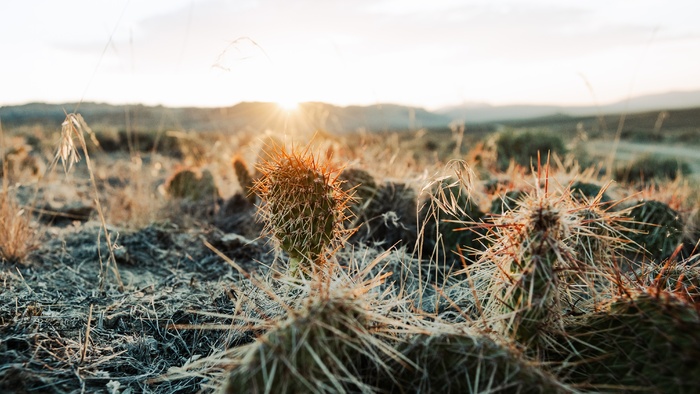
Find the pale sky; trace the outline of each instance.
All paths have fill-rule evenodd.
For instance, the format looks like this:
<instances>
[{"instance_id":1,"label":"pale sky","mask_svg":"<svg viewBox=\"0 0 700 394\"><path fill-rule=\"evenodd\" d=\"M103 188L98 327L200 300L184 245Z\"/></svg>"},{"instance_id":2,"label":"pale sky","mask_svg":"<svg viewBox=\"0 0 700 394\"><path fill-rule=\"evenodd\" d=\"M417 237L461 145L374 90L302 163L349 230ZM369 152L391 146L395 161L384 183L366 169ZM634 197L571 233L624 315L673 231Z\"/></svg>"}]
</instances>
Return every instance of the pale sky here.
<instances>
[{"instance_id":1,"label":"pale sky","mask_svg":"<svg viewBox=\"0 0 700 394\"><path fill-rule=\"evenodd\" d=\"M0 106L37 101L52 103L82 101L177 106L228 106L243 101L323 101L338 105L388 103L415 105L431 109L468 102L499 104L602 104L644 94L700 89L700 0L589 0L585 1L539 0L508 1L488 0L140 0L2 0L0 34Z\"/></svg>"}]
</instances>

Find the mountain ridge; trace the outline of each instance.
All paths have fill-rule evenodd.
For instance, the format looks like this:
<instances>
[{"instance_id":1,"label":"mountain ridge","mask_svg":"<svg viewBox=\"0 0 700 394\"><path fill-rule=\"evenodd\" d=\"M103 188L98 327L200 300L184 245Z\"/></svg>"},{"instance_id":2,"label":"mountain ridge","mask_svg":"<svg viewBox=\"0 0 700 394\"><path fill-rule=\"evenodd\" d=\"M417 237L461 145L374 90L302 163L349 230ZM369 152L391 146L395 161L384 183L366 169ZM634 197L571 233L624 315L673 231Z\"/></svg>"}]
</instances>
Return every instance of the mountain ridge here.
<instances>
[{"instance_id":1,"label":"mountain ridge","mask_svg":"<svg viewBox=\"0 0 700 394\"><path fill-rule=\"evenodd\" d=\"M576 117L682 109L700 107L700 91L677 91L672 92L640 96L613 103L597 106L517 105L496 106L480 103L471 103L465 106L454 106L432 111L422 108L388 103L342 106L319 102L301 103L297 109L292 111L284 110L274 103L264 102L241 102L231 106L213 108L149 106L141 104L119 105L92 102L52 104L34 102L20 105L0 107L0 122L9 127L35 124L60 126L67 112L77 108L90 124L117 127L131 121L130 127L136 125L143 128L156 127L174 129L233 132L247 129L308 130L323 130L339 133L364 129L369 131L412 130L423 128L445 128L456 121L470 125L508 123L538 119Z\"/></svg>"}]
</instances>

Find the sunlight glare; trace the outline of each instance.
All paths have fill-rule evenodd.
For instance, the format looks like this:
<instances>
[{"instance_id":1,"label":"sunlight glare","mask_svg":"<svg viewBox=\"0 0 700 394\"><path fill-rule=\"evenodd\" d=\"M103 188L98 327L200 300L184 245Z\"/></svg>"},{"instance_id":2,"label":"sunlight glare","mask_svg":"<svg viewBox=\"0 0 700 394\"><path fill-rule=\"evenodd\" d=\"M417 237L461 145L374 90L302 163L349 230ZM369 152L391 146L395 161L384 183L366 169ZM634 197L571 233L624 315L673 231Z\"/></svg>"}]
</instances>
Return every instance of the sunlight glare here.
<instances>
[{"instance_id":1,"label":"sunlight glare","mask_svg":"<svg viewBox=\"0 0 700 394\"><path fill-rule=\"evenodd\" d=\"M297 110L299 106L299 101L292 99L287 98L289 99L286 99L276 100L276 104L283 110L289 112L291 112Z\"/></svg>"}]
</instances>

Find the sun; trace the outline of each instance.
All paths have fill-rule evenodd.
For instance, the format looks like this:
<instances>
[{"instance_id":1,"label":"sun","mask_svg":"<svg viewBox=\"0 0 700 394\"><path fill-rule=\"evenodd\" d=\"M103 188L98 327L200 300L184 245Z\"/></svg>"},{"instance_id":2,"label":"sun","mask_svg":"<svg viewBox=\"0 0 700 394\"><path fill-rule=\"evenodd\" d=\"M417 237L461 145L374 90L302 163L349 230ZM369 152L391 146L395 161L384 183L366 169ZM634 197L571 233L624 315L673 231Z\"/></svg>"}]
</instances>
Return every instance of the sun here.
<instances>
[{"instance_id":1,"label":"sun","mask_svg":"<svg viewBox=\"0 0 700 394\"><path fill-rule=\"evenodd\" d=\"M280 99L276 100L276 104L283 110L287 112L292 112L297 110L299 106L300 102L297 100L289 98L284 98L286 99Z\"/></svg>"}]
</instances>

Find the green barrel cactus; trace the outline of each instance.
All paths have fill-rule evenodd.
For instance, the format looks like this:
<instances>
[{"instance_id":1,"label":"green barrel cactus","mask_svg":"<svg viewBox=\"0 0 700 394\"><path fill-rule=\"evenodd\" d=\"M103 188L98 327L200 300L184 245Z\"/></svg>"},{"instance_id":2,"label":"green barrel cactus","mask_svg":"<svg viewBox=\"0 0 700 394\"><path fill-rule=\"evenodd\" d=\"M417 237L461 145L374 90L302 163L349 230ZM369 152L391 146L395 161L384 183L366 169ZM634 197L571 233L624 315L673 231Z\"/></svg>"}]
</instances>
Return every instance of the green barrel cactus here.
<instances>
[{"instance_id":1,"label":"green barrel cactus","mask_svg":"<svg viewBox=\"0 0 700 394\"><path fill-rule=\"evenodd\" d=\"M265 223L265 231L272 235L279 245L290 257L290 273L296 273L299 266L306 271L324 264L327 253L332 251L341 245L347 232L343 226L347 216L346 212L351 196L342 189L333 169L328 165L319 164L315 158L306 151L288 153L282 148L276 148L271 152L270 156L258 166L261 176L255 183L253 189L262 201L259 213Z\"/></svg>"}]
</instances>

